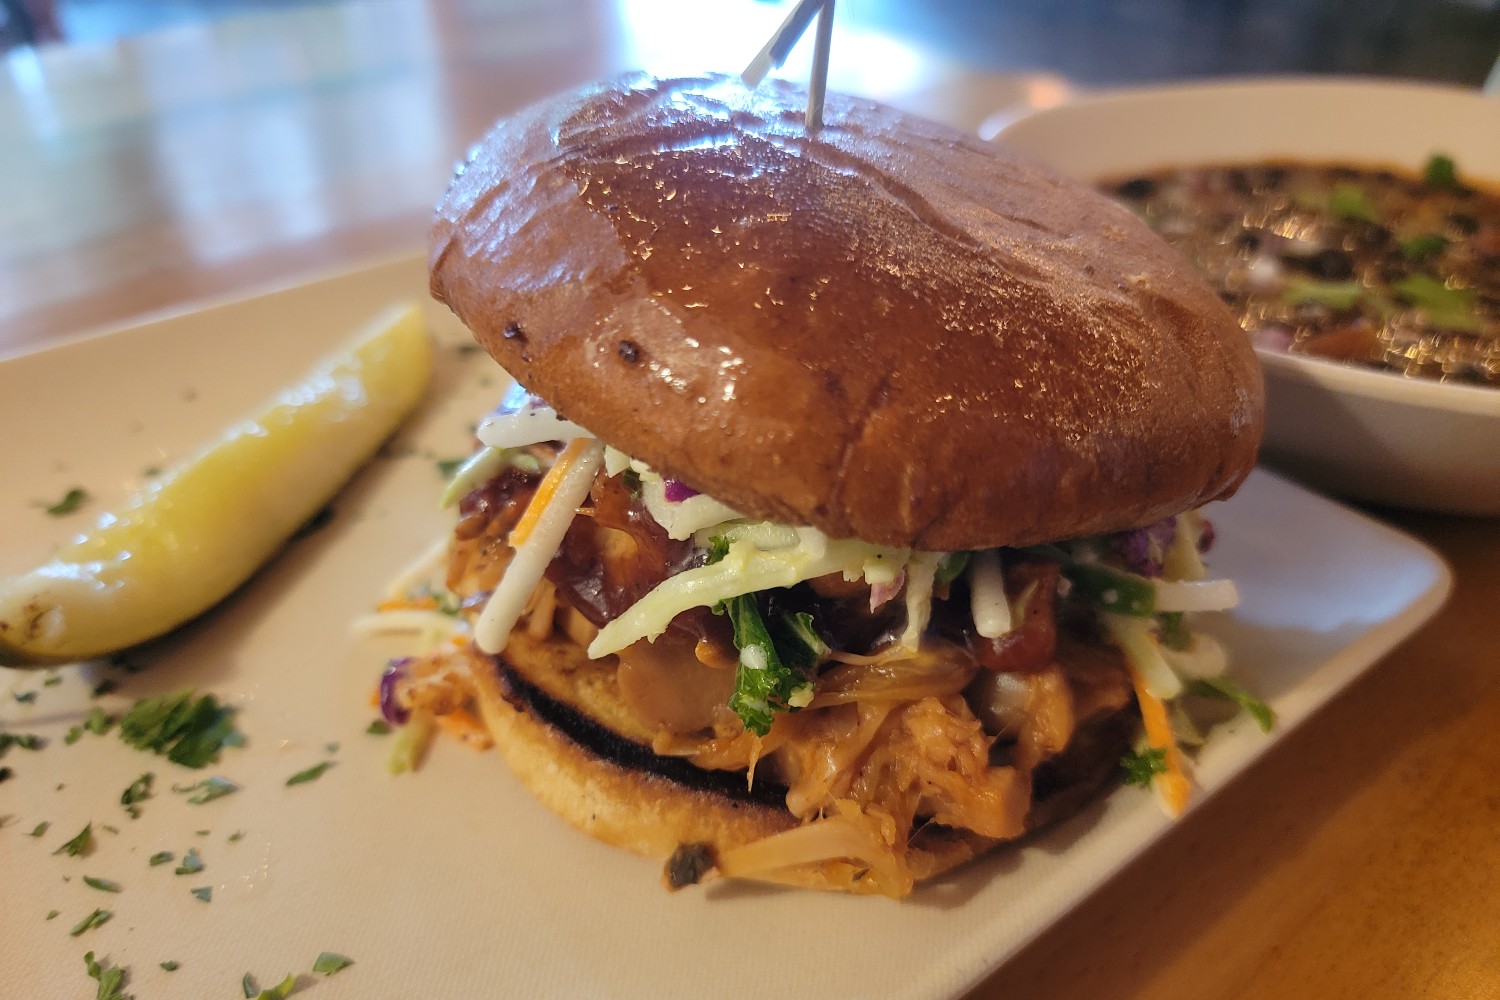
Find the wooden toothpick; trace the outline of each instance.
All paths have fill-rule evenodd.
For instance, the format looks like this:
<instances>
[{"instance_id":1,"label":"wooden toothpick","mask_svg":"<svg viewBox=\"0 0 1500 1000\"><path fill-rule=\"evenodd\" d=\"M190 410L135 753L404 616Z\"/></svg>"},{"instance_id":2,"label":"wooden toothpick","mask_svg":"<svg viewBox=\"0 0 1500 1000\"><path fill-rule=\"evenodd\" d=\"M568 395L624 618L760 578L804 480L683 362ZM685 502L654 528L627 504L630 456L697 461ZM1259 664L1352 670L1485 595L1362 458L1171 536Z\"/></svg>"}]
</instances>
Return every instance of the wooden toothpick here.
<instances>
[{"instance_id":1,"label":"wooden toothpick","mask_svg":"<svg viewBox=\"0 0 1500 1000\"><path fill-rule=\"evenodd\" d=\"M812 71L808 87L808 100L805 116L805 128L809 133L823 126L823 108L829 64L834 6L836 0L827 0L820 9L814 47Z\"/></svg>"},{"instance_id":2,"label":"wooden toothpick","mask_svg":"<svg viewBox=\"0 0 1500 1000\"><path fill-rule=\"evenodd\" d=\"M814 131L822 126L835 0L799 0L778 29L742 73L742 81L750 88L757 87L771 69L780 67L807 29L815 13L819 16L816 35L811 78L809 82L805 126L808 131Z\"/></svg>"}]
</instances>

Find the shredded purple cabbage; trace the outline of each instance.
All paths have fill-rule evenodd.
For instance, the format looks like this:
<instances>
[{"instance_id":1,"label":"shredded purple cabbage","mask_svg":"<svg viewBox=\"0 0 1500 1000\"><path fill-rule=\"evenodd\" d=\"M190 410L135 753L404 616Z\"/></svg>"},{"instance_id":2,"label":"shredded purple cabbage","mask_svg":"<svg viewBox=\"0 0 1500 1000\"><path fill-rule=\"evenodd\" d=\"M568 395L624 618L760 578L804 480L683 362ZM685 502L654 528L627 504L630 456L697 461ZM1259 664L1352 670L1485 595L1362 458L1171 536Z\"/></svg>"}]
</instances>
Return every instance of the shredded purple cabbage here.
<instances>
[{"instance_id":1,"label":"shredded purple cabbage","mask_svg":"<svg viewBox=\"0 0 1500 1000\"><path fill-rule=\"evenodd\" d=\"M1124 561L1131 571L1150 578L1158 577L1163 573L1165 554L1175 539L1177 531L1176 517L1171 517L1144 527L1110 535L1109 545Z\"/></svg>"},{"instance_id":2,"label":"shredded purple cabbage","mask_svg":"<svg viewBox=\"0 0 1500 1000\"><path fill-rule=\"evenodd\" d=\"M382 717L388 722L397 726L404 725L409 719L409 711L398 702L396 696L396 685L407 676L407 669L411 661L410 656L391 660L381 677L379 687L379 706Z\"/></svg>"},{"instance_id":3,"label":"shredded purple cabbage","mask_svg":"<svg viewBox=\"0 0 1500 1000\"><path fill-rule=\"evenodd\" d=\"M663 483L665 500L674 503L680 503L692 497L699 495L698 491L676 479L664 478Z\"/></svg>"},{"instance_id":4,"label":"shredded purple cabbage","mask_svg":"<svg viewBox=\"0 0 1500 1000\"><path fill-rule=\"evenodd\" d=\"M1197 547L1200 554L1206 554L1212 547L1216 538L1216 532L1212 523L1207 518L1200 518L1201 532L1197 543Z\"/></svg>"}]
</instances>

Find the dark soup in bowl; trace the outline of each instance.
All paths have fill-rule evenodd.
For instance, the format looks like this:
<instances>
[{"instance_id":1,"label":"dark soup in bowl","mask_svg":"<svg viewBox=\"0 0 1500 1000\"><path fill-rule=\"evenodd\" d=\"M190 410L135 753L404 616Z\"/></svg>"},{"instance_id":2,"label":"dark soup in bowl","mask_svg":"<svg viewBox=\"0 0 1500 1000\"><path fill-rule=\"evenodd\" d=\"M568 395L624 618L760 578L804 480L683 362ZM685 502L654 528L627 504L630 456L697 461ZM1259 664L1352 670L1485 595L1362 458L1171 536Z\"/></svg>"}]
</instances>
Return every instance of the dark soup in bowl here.
<instances>
[{"instance_id":1,"label":"dark soup in bowl","mask_svg":"<svg viewBox=\"0 0 1500 1000\"><path fill-rule=\"evenodd\" d=\"M1465 182L1451 158L1435 154L1420 175L1354 165L1281 161L1171 169L1106 181L1104 188L1138 212L1155 230L1206 272L1259 346L1365 364L1403 374L1500 388L1500 197Z\"/></svg>"}]
</instances>

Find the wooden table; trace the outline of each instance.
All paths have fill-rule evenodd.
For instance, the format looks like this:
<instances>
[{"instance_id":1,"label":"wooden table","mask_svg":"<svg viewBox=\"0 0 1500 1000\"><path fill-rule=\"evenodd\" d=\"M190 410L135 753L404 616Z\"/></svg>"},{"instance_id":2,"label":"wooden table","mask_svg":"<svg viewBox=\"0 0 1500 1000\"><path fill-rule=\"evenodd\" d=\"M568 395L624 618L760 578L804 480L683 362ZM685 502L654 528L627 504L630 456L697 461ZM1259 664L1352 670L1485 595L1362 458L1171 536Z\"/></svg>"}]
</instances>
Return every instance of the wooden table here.
<instances>
[{"instance_id":1,"label":"wooden table","mask_svg":"<svg viewBox=\"0 0 1500 1000\"><path fill-rule=\"evenodd\" d=\"M641 62L676 70L684 59L734 68L746 57L745 39L766 37L779 12L750 2L724 7L742 21L707 48L691 23L647 33L600 0L513 0L486 8L395 3L303 10L181 30L106 47L12 54L0 93L0 354L25 352L94 326L306 276L421 245L431 203L465 144L495 115L568 84ZM1439 549L1456 570L1456 590L1440 616L1241 778L980 986L973 998L1128 997L1497 997L1500 988L1500 521L1390 513L1388 519ZM910 49L899 66L862 83L885 97L965 121L1016 96L1016 82L989 79Z\"/></svg>"}]
</instances>

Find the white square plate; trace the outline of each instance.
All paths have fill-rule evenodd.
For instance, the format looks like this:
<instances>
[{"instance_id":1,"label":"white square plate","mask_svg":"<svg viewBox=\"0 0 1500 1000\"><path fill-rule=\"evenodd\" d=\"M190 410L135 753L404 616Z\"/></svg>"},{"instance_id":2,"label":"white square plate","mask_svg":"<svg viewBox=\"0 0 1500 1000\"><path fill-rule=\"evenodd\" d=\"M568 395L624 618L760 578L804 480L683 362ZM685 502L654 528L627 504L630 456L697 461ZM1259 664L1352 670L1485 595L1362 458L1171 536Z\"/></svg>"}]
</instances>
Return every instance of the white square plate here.
<instances>
[{"instance_id":1,"label":"white square plate","mask_svg":"<svg viewBox=\"0 0 1500 1000\"><path fill-rule=\"evenodd\" d=\"M991 856L903 902L727 885L669 894L659 886L659 865L594 843L539 808L495 757L440 741L421 773L393 778L384 769L390 738L365 734L381 652L350 639L349 622L372 607L386 581L445 531L436 461L465 453L470 423L497 400L504 379L441 308L429 307L441 359L432 398L415 422L337 501L334 521L291 548L217 611L133 657L146 668L130 676L102 665L64 669L50 686L42 674L0 670L0 728L45 736L44 749L6 753L14 777L0 785L0 967L7 996L76 996L93 990L81 959L87 949L132 971L128 991L150 998L236 996L246 971L268 986L295 971L311 997L642 997L767 996L935 998L958 996L1171 827L1149 794L1123 788L1048 835ZM413 256L257 297L184 313L0 363L0 423L9 437L0 485L0 572L20 572L142 480L144 470L183 455L300 371L395 297L426 298L425 260ZM1196 763L1201 802L1434 613L1450 587L1446 566L1418 541L1260 472L1216 512L1215 570L1238 580L1244 604L1211 627L1232 649L1238 678L1273 704L1281 721L1269 736L1242 717L1215 731ZM134 699L190 685L234 704L247 742L210 769L242 786L238 793L197 806L169 789L205 776L122 745L111 733L65 745L60 737L96 703L117 712ZM194 848L206 865L197 876L147 864L152 853ZM96 498L76 516L51 518L38 507L81 485ZM145 771L155 773L155 793L130 820L119 794ZM52 854L89 821L97 848L83 859ZM321 950L347 954L356 964L326 980L309 970ZM338 762L317 781L288 788L285 778L325 758ZM114 911L109 923L71 938L68 930L97 906ZM119 882L117 896L85 886L83 874ZM117 678L119 691L91 701L94 683ZM211 885L206 904L189 890Z\"/></svg>"}]
</instances>

